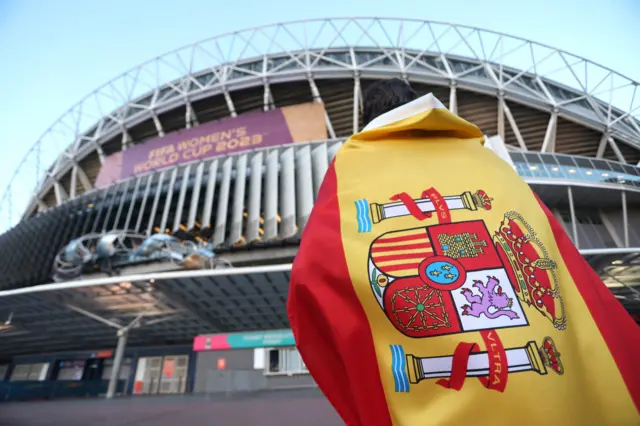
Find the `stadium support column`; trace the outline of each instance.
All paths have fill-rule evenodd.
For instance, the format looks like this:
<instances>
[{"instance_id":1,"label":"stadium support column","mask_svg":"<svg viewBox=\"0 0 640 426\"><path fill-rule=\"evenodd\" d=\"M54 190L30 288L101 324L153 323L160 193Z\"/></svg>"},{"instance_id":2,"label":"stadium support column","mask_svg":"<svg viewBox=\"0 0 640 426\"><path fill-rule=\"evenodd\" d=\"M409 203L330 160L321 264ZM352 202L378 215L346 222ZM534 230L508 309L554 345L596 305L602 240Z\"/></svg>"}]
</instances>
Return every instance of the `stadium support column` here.
<instances>
[{"instance_id":1,"label":"stadium support column","mask_svg":"<svg viewBox=\"0 0 640 426\"><path fill-rule=\"evenodd\" d=\"M124 356L124 353L126 346L128 334L128 328L119 329L117 333L118 339L111 376L108 384L108 388L106 396L107 400L113 398L117 389L117 387L120 371Z\"/></svg>"},{"instance_id":2,"label":"stadium support column","mask_svg":"<svg viewBox=\"0 0 640 426\"><path fill-rule=\"evenodd\" d=\"M577 228L577 222L575 213L575 209L573 195L571 186L567 187L569 205L570 209L570 216L572 228L573 240L575 246L579 249L579 240Z\"/></svg>"},{"instance_id":3,"label":"stadium support column","mask_svg":"<svg viewBox=\"0 0 640 426\"><path fill-rule=\"evenodd\" d=\"M550 116L542 147L540 152L555 152L555 148L557 128L558 114L558 109L554 108Z\"/></svg>"},{"instance_id":4,"label":"stadium support column","mask_svg":"<svg viewBox=\"0 0 640 426\"><path fill-rule=\"evenodd\" d=\"M450 111L454 114L458 115L457 96L457 86L455 81L452 81L450 86L449 107Z\"/></svg>"},{"instance_id":5,"label":"stadium support column","mask_svg":"<svg viewBox=\"0 0 640 426\"><path fill-rule=\"evenodd\" d=\"M497 130L498 134L503 141L505 140L505 135L504 106L503 95L501 92L498 99L497 126Z\"/></svg>"},{"instance_id":6,"label":"stadium support column","mask_svg":"<svg viewBox=\"0 0 640 426\"><path fill-rule=\"evenodd\" d=\"M629 230L628 215L627 206L626 191L622 189L622 207L623 221L624 243L624 247L629 248Z\"/></svg>"},{"instance_id":7,"label":"stadium support column","mask_svg":"<svg viewBox=\"0 0 640 426\"><path fill-rule=\"evenodd\" d=\"M354 79L353 102L353 134L358 133L359 129L359 117L360 95L359 97L360 91L360 81L359 74L357 71L354 75Z\"/></svg>"},{"instance_id":8,"label":"stadium support column","mask_svg":"<svg viewBox=\"0 0 640 426\"><path fill-rule=\"evenodd\" d=\"M311 73L308 73L308 80L310 88L314 102L324 104L319 91ZM329 135L330 139L336 139L336 135L334 130L329 116L325 108L324 108L325 122Z\"/></svg>"}]
</instances>

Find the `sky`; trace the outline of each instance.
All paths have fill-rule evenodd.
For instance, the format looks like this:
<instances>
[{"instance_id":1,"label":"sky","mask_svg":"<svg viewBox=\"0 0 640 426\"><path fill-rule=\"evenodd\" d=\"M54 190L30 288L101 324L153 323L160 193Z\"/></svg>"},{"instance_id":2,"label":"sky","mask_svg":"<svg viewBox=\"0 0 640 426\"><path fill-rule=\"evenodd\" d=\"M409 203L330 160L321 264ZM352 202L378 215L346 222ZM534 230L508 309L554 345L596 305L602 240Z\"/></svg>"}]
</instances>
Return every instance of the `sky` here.
<instances>
[{"instance_id":1,"label":"sky","mask_svg":"<svg viewBox=\"0 0 640 426\"><path fill-rule=\"evenodd\" d=\"M298 2L291 0L243 0L236 2L193 0L172 1L160 0L0 0L0 147L0 195L23 156L54 121L86 95L102 84L137 65L171 50L215 35L258 25L308 18L368 16L428 19L479 27L528 39L559 48L601 64L640 82L640 0L539 0L535 1L473 0L462 1L406 0L383 1L329 0Z\"/></svg>"}]
</instances>

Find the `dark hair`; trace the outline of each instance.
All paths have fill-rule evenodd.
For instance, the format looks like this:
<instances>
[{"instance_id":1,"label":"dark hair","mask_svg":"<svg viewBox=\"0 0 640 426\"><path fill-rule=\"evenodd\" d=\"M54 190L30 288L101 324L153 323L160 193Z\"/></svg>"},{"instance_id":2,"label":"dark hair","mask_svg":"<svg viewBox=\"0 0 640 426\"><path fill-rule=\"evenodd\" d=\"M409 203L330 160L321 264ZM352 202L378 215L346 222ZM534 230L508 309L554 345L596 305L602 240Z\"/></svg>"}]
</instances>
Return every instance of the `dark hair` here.
<instances>
[{"instance_id":1,"label":"dark hair","mask_svg":"<svg viewBox=\"0 0 640 426\"><path fill-rule=\"evenodd\" d=\"M379 81L370 86L363 96L363 121L365 126L379 116L398 107L408 103L418 98L417 94L408 83L398 78L387 80Z\"/></svg>"}]
</instances>

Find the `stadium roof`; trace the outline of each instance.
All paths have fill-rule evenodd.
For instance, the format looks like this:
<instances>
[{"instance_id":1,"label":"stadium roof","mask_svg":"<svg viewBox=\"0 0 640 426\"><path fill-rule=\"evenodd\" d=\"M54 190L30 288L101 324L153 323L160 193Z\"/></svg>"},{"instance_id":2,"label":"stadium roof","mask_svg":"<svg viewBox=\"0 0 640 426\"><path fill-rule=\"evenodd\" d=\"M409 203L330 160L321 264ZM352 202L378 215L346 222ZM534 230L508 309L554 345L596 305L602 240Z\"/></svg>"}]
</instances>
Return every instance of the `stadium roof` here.
<instances>
[{"instance_id":1,"label":"stadium roof","mask_svg":"<svg viewBox=\"0 0 640 426\"><path fill-rule=\"evenodd\" d=\"M62 174L74 170L73 176L87 186L86 177L78 168L78 162L94 151L104 158L102 144L119 133L123 135L122 146L127 145L127 128L146 119L152 118L160 136L164 132L157 114L184 104L189 115L192 101L221 93L227 100L230 116L234 113L228 92L254 85L265 85L265 100L269 84L296 80L358 75L381 78L391 73L440 85L451 85L520 102L532 107L564 116L603 133L596 152L601 157L605 149L612 149L618 159L624 161L620 143L637 150L640 146L640 95L637 91L638 83L610 69L564 51L513 36L466 26L419 20L372 18L337 18L300 21L252 28L215 37L172 51L140 65L98 88L74 106L49 128L30 149L14 173L0 200L0 230L14 225L27 205L31 211L38 202L36 195L57 185Z\"/></svg>"},{"instance_id":2,"label":"stadium roof","mask_svg":"<svg viewBox=\"0 0 640 426\"><path fill-rule=\"evenodd\" d=\"M0 323L0 356L6 356L42 352L43 348L50 352L114 347L117 331L124 328L131 329L130 342L133 346L184 343L189 344L197 334L288 328L286 306L291 264L258 267L187 271L181 270L89 279L71 282L57 283L0 292L0 313L8 316L0 319L7 322Z\"/></svg>"},{"instance_id":3,"label":"stadium roof","mask_svg":"<svg viewBox=\"0 0 640 426\"><path fill-rule=\"evenodd\" d=\"M289 328L286 305L289 287L291 264L254 267L187 271L181 270L127 274L36 286L11 290L0 291L0 320L7 320L0 324L0 355L5 356L42 352L44 343L47 351L108 349L114 347L118 330L129 329L129 344L135 346L189 343L199 334L221 333ZM636 289L640 275L640 248L581 250L589 262L602 276L605 283L636 320L640 320L640 292Z\"/></svg>"}]
</instances>

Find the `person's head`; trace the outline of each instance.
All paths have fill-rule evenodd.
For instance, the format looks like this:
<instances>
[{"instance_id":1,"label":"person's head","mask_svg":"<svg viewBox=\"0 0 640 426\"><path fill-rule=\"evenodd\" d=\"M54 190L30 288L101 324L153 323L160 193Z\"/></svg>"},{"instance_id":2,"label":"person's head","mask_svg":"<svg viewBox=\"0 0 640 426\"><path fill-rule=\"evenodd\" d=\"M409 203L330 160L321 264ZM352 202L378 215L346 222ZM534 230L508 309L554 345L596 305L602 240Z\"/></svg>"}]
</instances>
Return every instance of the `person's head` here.
<instances>
[{"instance_id":1,"label":"person's head","mask_svg":"<svg viewBox=\"0 0 640 426\"><path fill-rule=\"evenodd\" d=\"M398 78L387 80L379 81L370 86L363 96L363 121L365 126L379 116L398 107L408 103L418 98L417 94L408 83Z\"/></svg>"}]
</instances>

